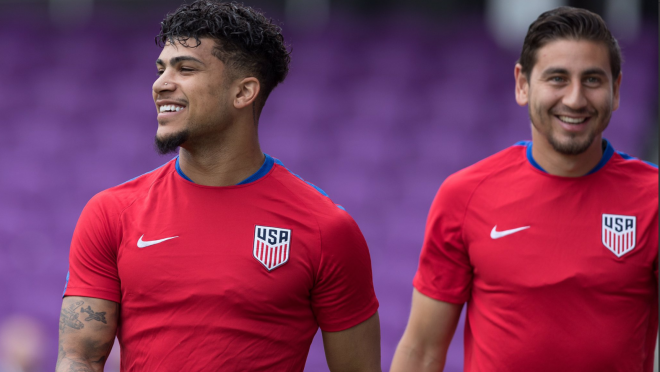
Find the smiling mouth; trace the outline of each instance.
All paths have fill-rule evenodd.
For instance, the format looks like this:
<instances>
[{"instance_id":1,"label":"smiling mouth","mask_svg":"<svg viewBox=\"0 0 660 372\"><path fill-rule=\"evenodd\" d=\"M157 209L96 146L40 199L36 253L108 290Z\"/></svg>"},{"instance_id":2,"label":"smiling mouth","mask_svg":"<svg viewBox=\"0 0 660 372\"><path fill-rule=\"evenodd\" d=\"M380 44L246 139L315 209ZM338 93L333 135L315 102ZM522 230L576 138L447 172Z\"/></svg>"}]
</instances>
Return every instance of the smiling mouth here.
<instances>
[{"instance_id":1,"label":"smiling mouth","mask_svg":"<svg viewBox=\"0 0 660 372\"><path fill-rule=\"evenodd\" d=\"M184 109L185 108L184 106L174 105L163 105L159 107L159 113L178 112Z\"/></svg>"},{"instance_id":2,"label":"smiling mouth","mask_svg":"<svg viewBox=\"0 0 660 372\"><path fill-rule=\"evenodd\" d=\"M588 117L575 118L566 116L557 115L556 117L561 121L568 124L581 124L585 122L588 118Z\"/></svg>"}]
</instances>

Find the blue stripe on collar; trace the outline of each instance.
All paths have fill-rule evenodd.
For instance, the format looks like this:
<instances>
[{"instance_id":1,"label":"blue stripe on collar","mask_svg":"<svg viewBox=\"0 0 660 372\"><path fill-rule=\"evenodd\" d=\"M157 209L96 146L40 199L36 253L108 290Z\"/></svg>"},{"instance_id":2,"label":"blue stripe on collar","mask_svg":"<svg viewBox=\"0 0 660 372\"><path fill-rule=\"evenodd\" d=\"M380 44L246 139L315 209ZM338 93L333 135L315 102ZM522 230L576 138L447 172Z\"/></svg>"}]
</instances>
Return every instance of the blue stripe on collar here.
<instances>
[{"instance_id":1,"label":"blue stripe on collar","mask_svg":"<svg viewBox=\"0 0 660 372\"><path fill-rule=\"evenodd\" d=\"M270 156L268 154L264 154L265 158L264 162L258 171L247 178L237 184L237 185L241 185L253 182L265 176L272 168L274 164L274 159Z\"/></svg>"},{"instance_id":2,"label":"blue stripe on collar","mask_svg":"<svg viewBox=\"0 0 660 372\"><path fill-rule=\"evenodd\" d=\"M264 162L258 171L247 178L237 184L237 185L241 185L253 182L261 178L267 174L272 168L274 164L274 159L270 156L268 154L264 154L265 158ZM177 155L175 167L177 172L181 177L190 182L194 182L187 176L183 172L180 167L179 161L179 157Z\"/></svg>"},{"instance_id":3,"label":"blue stripe on collar","mask_svg":"<svg viewBox=\"0 0 660 372\"><path fill-rule=\"evenodd\" d=\"M592 170L584 175L588 175L596 172L602 168L611 158L615 152L609 141L605 139L603 139L606 145L606 146L600 161ZM527 141L526 144L527 148L526 153L527 158L530 164L541 171L547 173L534 159L532 155L532 141ZM517 145L523 145L522 141L515 144Z\"/></svg>"},{"instance_id":4,"label":"blue stripe on collar","mask_svg":"<svg viewBox=\"0 0 660 372\"><path fill-rule=\"evenodd\" d=\"M615 152L613 148L609 142L605 139L602 140L606 143L606 147L603 153L603 155L600 161L591 171L586 174L588 175L594 173L604 167L606 163L610 160L614 153Z\"/></svg>"},{"instance_id":5,"label":"blue stripe on collar","mask_svg":"<svg viewBox=\"0 0 660 372\"><path fill-rule=\"evenodd\" d=\"M532 155L532 141L528 141L526 145L526 155L529 162L533 167L543 172L547 173L535 160Z\"/></svg>"},{"instance_id":6,"label":"blue stripe on collar","mask_svg":"<svg viewBox=\"0 0 660 372\"><path fill-rule=\"evenodd\" d=\"M183 173L180 167L179 161L179 157L177 155L175 166L175 168L177 172L181 177L190 182L191 182L195 183L188 177Z\"/></svg>"}]
</instances>

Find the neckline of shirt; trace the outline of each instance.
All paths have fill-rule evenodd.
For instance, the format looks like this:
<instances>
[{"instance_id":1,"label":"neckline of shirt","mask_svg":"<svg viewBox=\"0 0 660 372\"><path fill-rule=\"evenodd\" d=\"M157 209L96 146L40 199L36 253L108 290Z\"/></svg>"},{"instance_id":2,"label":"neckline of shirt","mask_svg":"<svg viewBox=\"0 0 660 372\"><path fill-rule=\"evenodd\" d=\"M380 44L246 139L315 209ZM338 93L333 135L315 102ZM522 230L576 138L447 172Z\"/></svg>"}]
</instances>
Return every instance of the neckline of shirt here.
<instances>
[{"instance_id":1,"label":"neckline of shirt","mask_svg":"<svg viewBox=\"0 0 660 372\"><path fill-rule=\"evenodd\" d=\"M235 186L239 185L243 185L254 182L262 178L269 173L273 166L275 162L273 158L267 154L264 153L265 159L263 163L259 169L254 173L242 181L236 184ZM175 168L177 173L184 179L192 183L196 183L189 178L189 177L185 175L181 169L179 162L179 156L176 157Z\"/></svg>"},{"instance_id":2,"label":"neckline of shirt","mask_svg":"<svg viewBox=\"0 0 660 372\"><path fill-rule=\"evenodd\" d=\"M584 175L589 175L594 173L604 167L614 154L614 149L610 143L607 139L603 139L603 145L604 149L603 154L600 160L594 168ZM545 173L549 174L546 170L541 167L535 160L532 155L532 149L533 141L525 141L521 143L526 146L526 156L529 163L535 168Z\"/></svg>"}]
</instances>

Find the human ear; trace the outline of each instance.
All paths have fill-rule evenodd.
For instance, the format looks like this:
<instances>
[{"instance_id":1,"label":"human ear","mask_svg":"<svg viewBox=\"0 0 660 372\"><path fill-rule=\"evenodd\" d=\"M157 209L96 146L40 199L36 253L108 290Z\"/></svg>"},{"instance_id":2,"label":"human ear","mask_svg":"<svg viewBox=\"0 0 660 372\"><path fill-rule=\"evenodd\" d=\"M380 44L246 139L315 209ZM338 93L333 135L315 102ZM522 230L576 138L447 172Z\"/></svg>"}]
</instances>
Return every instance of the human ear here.
<instances>
[{"instance_id":1,"label":"human ear","mask_svg":"<svg viewBox=\"0 0 660 372\"><path fill-rule=\"evenodd\" d=\"M528 98L529 83L528 79L525 73L522 72L522 66L518 63L514 67L515 87L515 95L516 101L520 106L524 106L528 104L529 96Z\"/></svg>"},{"instance_id":2,"label":"human ear","mask_svg":"<svg viewBox=\"0 0 660 372\"><path fill-rule=\"evenodd\" d=\"M620 87L622 76L622 72L620 72L618 77L617 78L614 82L613 87L613 104L612 111L614 111L618 109L619 105L619 97Z\"/></svg>"},{"instance_id":3,"label":"human ear","mask_svg":"<svg viewBox=\"0 0 660 372\"><path fill-rule=\"evenodd\" d=\"M235 108L241 109L250 105L255 101L260 91L260 84L257 78L253 77L248 77L241 80L237 85L238 89L233 103Z\"/></svg>"}]
</instances>

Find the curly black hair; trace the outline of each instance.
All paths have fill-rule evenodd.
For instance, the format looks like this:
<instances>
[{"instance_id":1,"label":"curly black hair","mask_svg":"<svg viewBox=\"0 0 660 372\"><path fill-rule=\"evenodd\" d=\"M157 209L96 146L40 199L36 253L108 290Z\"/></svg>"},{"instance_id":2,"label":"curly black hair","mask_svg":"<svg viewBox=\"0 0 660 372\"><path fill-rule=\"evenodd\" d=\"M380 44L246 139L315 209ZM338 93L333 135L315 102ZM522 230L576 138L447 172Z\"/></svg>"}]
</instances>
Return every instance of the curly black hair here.
<instances>
[{"instance_id":1,"label":"curly black hair","mask_svg":"<svg viewBox=\"0 0 660 372\"><path fill-rule=\"evenodd\" d=\"M261 86L260 98L257 103L260 111L271 91L284 80L288 72L290 60L290 52L284 42L281 28L261 13L247 6L236 3L225 3L209 0L197 0L190 4L184 4L173 13L169 13L161 23L160 33L155 37L157 45L162 47L167 43L178 42L185 46L196 47L201 44L200 38L209 37L215 40L214 55L226 65L229 74L247 74L258 79ZM187 44L191 38L195 40L195 45Z\"/></svg>"}]
</instances>

